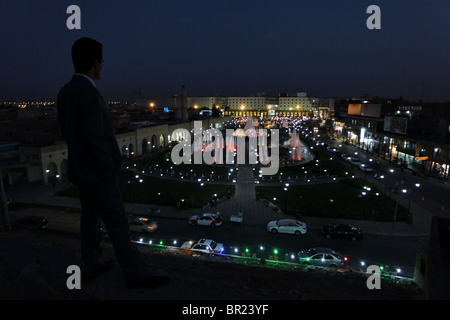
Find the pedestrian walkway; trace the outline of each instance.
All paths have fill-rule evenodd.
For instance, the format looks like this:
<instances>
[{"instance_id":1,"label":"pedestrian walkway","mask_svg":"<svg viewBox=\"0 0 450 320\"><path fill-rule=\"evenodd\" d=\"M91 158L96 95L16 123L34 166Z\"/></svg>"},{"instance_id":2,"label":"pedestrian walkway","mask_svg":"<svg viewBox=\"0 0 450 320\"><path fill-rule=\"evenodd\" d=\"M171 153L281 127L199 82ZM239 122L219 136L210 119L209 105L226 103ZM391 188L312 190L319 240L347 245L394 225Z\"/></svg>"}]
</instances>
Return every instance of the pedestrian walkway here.
<instances>
[{"instance_id":1,"label":"pedestrian walkway","mask_svg":"<svg viewBox=\"0 0 450 320\"><path fill-rule=\"evenodd\" d=\"M210 210L219 211L226 221L230 219L231 215L236 215L241 211L243 215L243 225L256 225L265 226L270 221L286 217L284 214L276 211L270 207L263 201L256 199L253 170L252 166L246 165L241 165L237 168L238 172L235 187L235 194L231 199L222 201Z\"/></svg>"}]
</instances>

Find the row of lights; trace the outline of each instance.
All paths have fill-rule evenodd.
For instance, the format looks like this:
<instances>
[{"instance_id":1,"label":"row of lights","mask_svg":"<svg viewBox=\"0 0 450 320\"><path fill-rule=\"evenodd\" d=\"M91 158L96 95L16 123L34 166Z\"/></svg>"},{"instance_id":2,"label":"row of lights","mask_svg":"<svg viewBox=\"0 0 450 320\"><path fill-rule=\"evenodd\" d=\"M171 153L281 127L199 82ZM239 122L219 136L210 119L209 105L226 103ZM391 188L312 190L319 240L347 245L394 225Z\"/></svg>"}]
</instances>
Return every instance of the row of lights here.
<instances>
[{"instance_id":1,"label":"row of lights","mask_svg":"<svg viewBox=\"0 0 450 320\"><path fill-rule=\"evenodd\" d=\"M179 248L177 240L166 241L162 240L151 240L145 241L144 238L139 238L139 240L134 242L144 245L152 245L165 247L169 247L173 248L174 247ZM246 254L250 254L250 250L249 247L245 247L242 249L239 247L235 247L231 246L230 248L233 255L223 253L224 250L220 251L222 255L226 255L235 256L242 252ZM364 268L369 265L366 261L360 259L360 267ZM271 252L274 256L278 256L280 252L277 248L273 248ZM394 267L395 273L398 275L402 273L402 268L398 267ZM262 252L266 250L266 247L263 245L258 245L259 252ZM291 260L295 260L297 256L293 253L287 254ZM387 272L384 265L378 265L381 272ZM344 262L348 262L348 257L343 257ZM192 245L193 241L188 241ZM322 258L322 262L325 262L324 258Z\"/></svg>"}]
</instances>

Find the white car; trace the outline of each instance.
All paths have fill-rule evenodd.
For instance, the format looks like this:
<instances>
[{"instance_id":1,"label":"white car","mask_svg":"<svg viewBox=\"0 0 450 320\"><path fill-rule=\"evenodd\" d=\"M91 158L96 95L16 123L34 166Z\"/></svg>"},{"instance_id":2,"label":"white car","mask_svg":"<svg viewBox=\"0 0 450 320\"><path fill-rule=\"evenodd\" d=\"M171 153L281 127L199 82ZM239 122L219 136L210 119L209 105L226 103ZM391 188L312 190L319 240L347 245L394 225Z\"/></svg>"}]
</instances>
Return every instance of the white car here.
<instances>
[{"instance_id":1,"label":"white car","mask_svg":"<svg viewBox=\"0 0 450 320\"><path fill-rule=\"evenodd\" d=\"M294 219L279 219L281 220L272 221L267 224L267 229L269 232L276 233L286 233L298 235L307 233L307 228L305 223L303 222L298 221Z\"/></svg>"},{"instance_id":2,"label":"white car","mask_svg":"<svg viewBox=\"0 0 450 320\"><path fill-rule=\"evenodd\" d=\"M130 217L129 222L129 230L132 232L154 232L158 227L157 223L147 218L139 217Z\"/></svg>"},{"instance_id":3,"label":"white car","mask_svg":"<svg viewBox=\"0 0 450 320\"><path fill-rule=\"evenodd\" d=\"M328 267L343 267L345 262L347 261L347 258L342 256L340 253L328 248L316 247L318 248L312 248L307 250L299 251L298 256L299 262L303 264L319 266Z\"/></svg>"},{"instance_id":4,"label":"white car","mask_svg":"<svg viewBox=\"0 0 450 320\"><path fill-rule=\"evenodd\" d=\"M221 226L223 222L223 220L220 213L218 211L216 214L210 213L204 213L201 215L197 215L190 217L188 222L192 225L207 226L213 226L211 227Z\"/></svg>"},{"instance_id":5,"label":"white car","mask_svg":"<svg viewBox=\"0 0 450 320\"><path fill-rule=\"evenodd\" d=\"M187 241L182 244L181 248L184 249L188 249L205 253L221 253L224 249L223 244L210 239L201 239L195 242L191 241Z\"/></svg>"}]
</instances>

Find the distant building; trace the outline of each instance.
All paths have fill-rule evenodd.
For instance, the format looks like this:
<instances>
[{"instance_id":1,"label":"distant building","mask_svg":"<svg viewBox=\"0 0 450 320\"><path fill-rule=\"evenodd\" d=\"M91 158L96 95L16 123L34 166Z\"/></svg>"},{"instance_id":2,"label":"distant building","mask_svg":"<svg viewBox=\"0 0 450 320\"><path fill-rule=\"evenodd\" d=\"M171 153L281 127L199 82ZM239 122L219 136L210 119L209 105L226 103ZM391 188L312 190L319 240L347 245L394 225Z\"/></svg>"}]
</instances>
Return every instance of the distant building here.
<instances>
[{"instance_id":1,"label":"distant building","mask_svg":"<svg viewBox=\"0 0 450 320\"><path fill-rule=\"evenodd\" d=\"M450 174L449 170L450 158L450 103L429 103L411 104L400 100L372 98L354 98L338 102L335 114L337 124L335 133L336 137L341 138L346 142L359 147L367 151L375 153L399 166L426 174L448 179Z\"/></svg>"},{"instance_id":2,"label":"distant building","mask_svg":"<svg viewBox=\"0 0 450 320\"><path fill-rule=\"evenodd\" d=\"M175 120L182 121L186 121L183 115L186 109L188 110L188 119L192 120L198 117L198 111L206 109L220 111L220 113L226 116L244 117L248 116L259 117L270 117L274 116L289 117L305 117L323 119L327 119L331 115L334 108L334 99L327 99L315 97L308 97L306 92L299 92L293 95L286 93L281 93L276 97L271 97L267 96L263 93L258 93L252 96L205 96L187 97L186 86L182 86L182 95L169 98L152 98L140 99L132 105L141 106L145 109L152 108L157 109L166 108L175 112Z\"/></svg>"},{"instance_id":3,"label":"distant building","mask_svg":"<svg viewBox=\"0 0 450 320\"><path fill-rule=\"evenodd\" d=\"M326 99L327 103L321 104L319 98L309 97L304 92L290 97L287 93L282 93L277 97L269 97L262 94L257 94L254 96L240 96L218 97L194 97L190 102L191 108L219 108L225 115L229 115L237 117L244 117L248 116L261 117L281 116L286 117L314 117L324 119L328 118L333 107L333 99Z\"/></svg>"}]
</instances>

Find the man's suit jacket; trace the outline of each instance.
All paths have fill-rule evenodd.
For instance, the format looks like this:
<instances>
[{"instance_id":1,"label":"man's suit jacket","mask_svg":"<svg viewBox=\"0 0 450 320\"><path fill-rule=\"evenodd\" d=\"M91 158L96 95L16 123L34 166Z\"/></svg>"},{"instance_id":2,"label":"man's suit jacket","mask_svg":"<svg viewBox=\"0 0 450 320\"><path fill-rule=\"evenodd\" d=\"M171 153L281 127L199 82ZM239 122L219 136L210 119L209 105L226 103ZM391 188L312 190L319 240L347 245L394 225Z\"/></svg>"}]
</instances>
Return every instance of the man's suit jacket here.
<instances>
[{"instance_id":1,"label":"man's suit jacket","mask_svg":"<svg viewBox=\"0 0 450 320\"><path fill-rule=\"evenodd\" d=\"M57 102L58 118L61 131L68 147L68 156L69 180L77 184L92 183L118 174L121 165L122 157L112 127L107 107L100 93L88 79L79 75L74 75L69 83L68 83L58 92Z\"/></svg>"}]
</instances>

